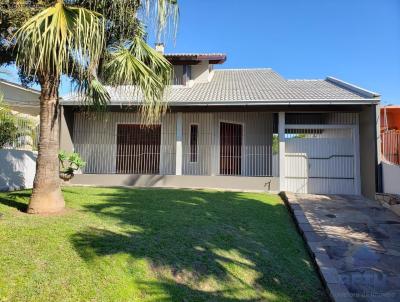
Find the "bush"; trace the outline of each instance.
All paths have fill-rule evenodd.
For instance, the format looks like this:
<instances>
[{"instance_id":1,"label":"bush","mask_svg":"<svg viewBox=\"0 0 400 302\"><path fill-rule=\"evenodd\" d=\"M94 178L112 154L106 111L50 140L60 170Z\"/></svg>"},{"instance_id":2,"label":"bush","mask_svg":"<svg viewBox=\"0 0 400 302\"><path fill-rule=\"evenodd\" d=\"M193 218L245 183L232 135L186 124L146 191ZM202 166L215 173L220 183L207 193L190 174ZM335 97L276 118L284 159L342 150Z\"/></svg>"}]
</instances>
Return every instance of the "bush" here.
<instances>
[{"instance_id":1,"label":"bush","mask_svg":"<svg viewBox=\"0 0 400 302\"><path fill-rule=\"evenodd\" d=\"M0 99L0 149L9 146L15 148L23 148L25 149L28 145L31 149L35 148L34 143L37 136L37 125L38 121L31 117L27 117L26 115L17 114L13 114L8 105Z\"/></svg>"},{"instance_id":2,"label":"bush","mask_svg":"<svg viewBox=\"0 0 400 302\"><path fill-rule=\"evenodd\" d=\"M60 162L61 169L60 170L60 174L66 177L61 177L63 178L72 178L77 170L84 167L86 163L82 160L79 154L74 152L74 153L67 154L63 149L59 153L58 157Z\"/></svg>"},{"instance_id":3,"label":"bush","mask_svg":"<svg viewBox=\"0 0 400 302\"><path fill-rule=\"evenodd\" d=\"M16 124L16 121L12 114L8 110L4 109L0 111L0 148L4 148L7 145L11 145L13 142L18 133L18 128Z\"/></svg>"}]
</instances>

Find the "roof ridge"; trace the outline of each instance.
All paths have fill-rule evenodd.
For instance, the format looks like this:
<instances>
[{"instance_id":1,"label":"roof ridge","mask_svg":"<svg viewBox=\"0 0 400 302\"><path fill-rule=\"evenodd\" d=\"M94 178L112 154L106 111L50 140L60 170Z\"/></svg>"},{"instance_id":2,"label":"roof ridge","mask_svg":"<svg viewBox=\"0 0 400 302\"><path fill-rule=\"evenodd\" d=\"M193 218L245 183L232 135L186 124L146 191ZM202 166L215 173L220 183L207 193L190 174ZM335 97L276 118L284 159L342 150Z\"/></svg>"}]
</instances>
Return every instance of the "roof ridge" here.
<instances>
[{"instance_id":1,"label":"roof ridge","mask_svg":"<svg viewBox=\"0 0 400 302\"><path fill-rule=\"evenodd\" d=\"M287 79L287 81L325 81L325 79Z\"/></svg>"},{"instance_id":2,"label":"roof ridge","mask_svg":"<svg viewBox=\"0 0 400 302\"><path fill-rule=\"evenodd\" d=\"M381 95L375 92L370 91L345 81L339 79L334 77L328 76L325 80L337 86L350 91L357 94L371 98L379 98Z\"/></svg>"},{"instance_id":3,"label":"roof ridge","mask_svg":"<svg viewBox=\"0 0 400 302\"><path fill-rule=\"evenodd\" d=\"M275 72L276 73L272 68L215 68L214 71L242 71L249 70L253 71L260 70L270 70Z\"/></svg>"},{"instance_id":4,"label":"roof ridge","mask_svg":"<svg viewBox=\"0 0 400 302\"><path fill-rule=\"evenodd\" d=\"M167 56L176 56L183 55L181 56L196 55L226 55L226 53L216 53L212 52L202 53L190 52L184 53L186 52L178 53L173 52L171 53L165 53L162 55Z\"/></svg>"}]
</instances>

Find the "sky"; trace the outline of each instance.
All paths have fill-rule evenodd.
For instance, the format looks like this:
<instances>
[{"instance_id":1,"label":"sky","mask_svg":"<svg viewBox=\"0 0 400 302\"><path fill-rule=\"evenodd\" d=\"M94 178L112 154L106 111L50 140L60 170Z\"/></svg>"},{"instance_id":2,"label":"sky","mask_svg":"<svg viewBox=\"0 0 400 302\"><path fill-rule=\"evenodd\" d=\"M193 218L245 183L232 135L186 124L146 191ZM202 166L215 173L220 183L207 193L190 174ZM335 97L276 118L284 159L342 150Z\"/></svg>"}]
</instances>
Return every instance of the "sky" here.
<instances>
[{"instance_id":1,"label":"sky","mask_svg":"<svg viewBox=\"0 0 400 302\"><path fill-rule=\"evenodd\" d=\"M400 104L400 0L249 0L245 1L235 0L180 0L180 19L175 42L171 37L166 40L166 52L211 52L226 53L228 60L220 68L272 68L287 79L321 79L327 76L333 76L375 92L381 93L383 104ZM71 85L64 84L61 94L65 94ZM149 43L154 46L154 37L150 34Z\"/></svg>"}]
</instances>

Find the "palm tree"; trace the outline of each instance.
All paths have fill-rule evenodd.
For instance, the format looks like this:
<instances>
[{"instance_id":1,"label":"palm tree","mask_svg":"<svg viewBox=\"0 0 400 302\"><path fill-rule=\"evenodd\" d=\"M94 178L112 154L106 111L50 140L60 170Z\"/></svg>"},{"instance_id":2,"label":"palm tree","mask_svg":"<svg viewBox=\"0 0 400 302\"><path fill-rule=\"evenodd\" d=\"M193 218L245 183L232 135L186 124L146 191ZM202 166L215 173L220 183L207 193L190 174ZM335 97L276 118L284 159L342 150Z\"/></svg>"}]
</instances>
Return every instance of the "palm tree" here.
<instances>
[{"instance_id":1,"label":"palm tree","mask_svg":"<svg viewBox=\"0 0 400 302\"><path fill-rule=\"evenodd\" d=\"M138 16L143 15L156 21L157 36L161 38L161 33L171 22L176 23L177 11L177 0L109 0L87 1L83 0L69 1L57 0L53 5L45 8L25 22L15 34L16 46L16 65L26 74L36 78L41 87L40 104L40 132L36 170L32 195L28 209L28 213L53 213L61 210L66 206L60 189L58 152L59 144L58 122L59 114L58 94L61 74L73 77L83 100L92 106L99 107L106 105L110 98L102 83L113 85L132 85L137 88L134 97L140 96L142 100L142 113L148 119L156 118L166 109L162 100L165 88L170 80L172 68L165 58L146 44L144 26Z\"/></svg>"}]
</instances>

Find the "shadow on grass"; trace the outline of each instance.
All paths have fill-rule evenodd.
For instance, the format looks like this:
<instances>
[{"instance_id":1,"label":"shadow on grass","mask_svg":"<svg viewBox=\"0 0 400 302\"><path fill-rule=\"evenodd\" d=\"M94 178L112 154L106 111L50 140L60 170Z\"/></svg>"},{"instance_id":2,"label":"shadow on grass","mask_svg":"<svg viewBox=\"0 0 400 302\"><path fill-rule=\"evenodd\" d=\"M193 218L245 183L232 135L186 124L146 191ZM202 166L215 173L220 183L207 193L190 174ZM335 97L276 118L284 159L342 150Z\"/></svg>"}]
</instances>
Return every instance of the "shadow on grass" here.
<instances>
[{"instance_id":1,"label":"shadow on grass","mask_svg":"<svg viewBox=\"0 0 400 302\"><path fill-rule=\"evenodd\" d=\"M28 204L20 201L17 199L24 198L28 198L32 195L31 194L30 192L23 191L19 191L17 192L5 193L0 195L0 204L6 205L6 206L14 208L22 212L26 213L28 206Z\"/></svg>"},{"instance_id":2,"label":"shadow on grass","mask_svg":"<svg viewBox=\"0 0 400 302\"><path fill-rule=\"evenodd\" d=\"M140 282L146 293L156 292L162 290L168 293L168 301L266 301L266 294L282 299L301 301L324 301L325 296L312 266L310 266L301 240L295 230L285 208L282 203L270 204L250 197L242 193L180 190L145 190L113 189L98 195L94 189L89 201L83 204L84 211L114 221L122 231L106 230L102 228L91 227L74 235L71 239L80 256L88 262L98 257L122 253L130 254L134 259L146 259L158 282ZM209 283L209 279L218 282L215 289L215 283Z\"/></svg>"}]
</instances>

